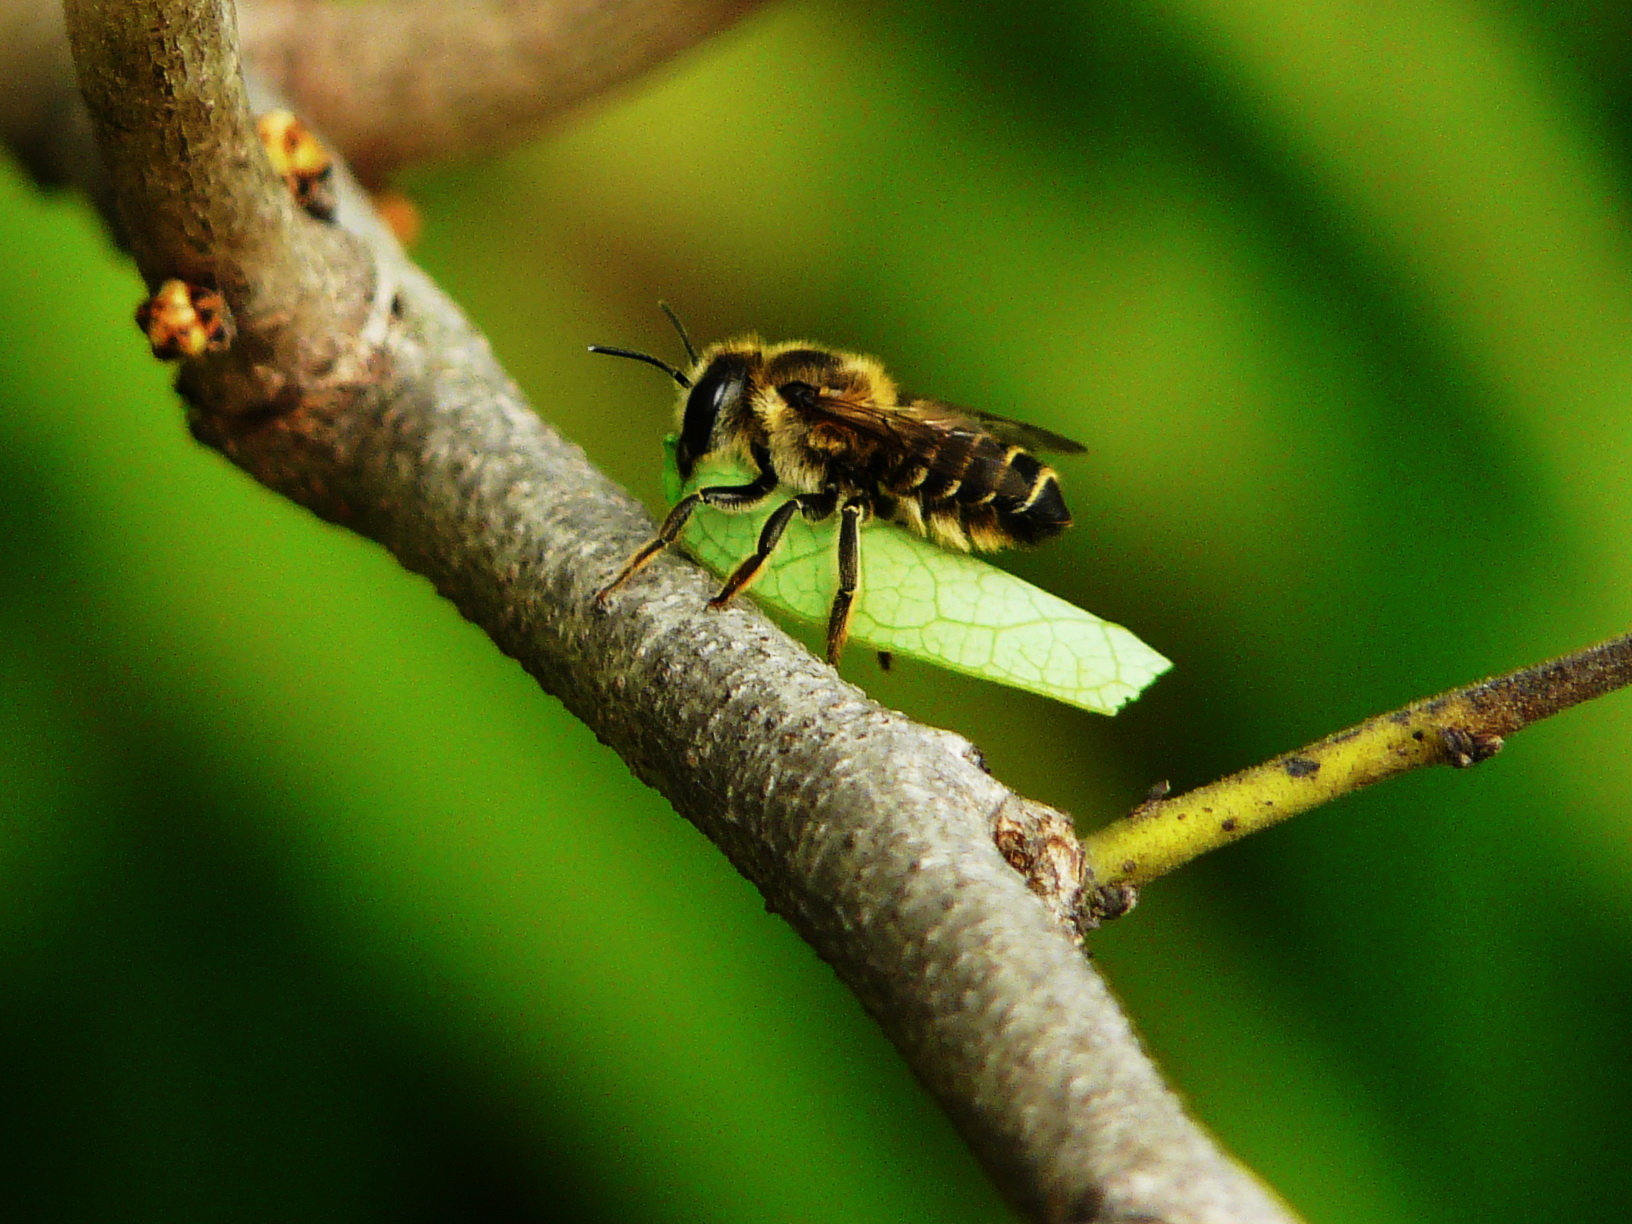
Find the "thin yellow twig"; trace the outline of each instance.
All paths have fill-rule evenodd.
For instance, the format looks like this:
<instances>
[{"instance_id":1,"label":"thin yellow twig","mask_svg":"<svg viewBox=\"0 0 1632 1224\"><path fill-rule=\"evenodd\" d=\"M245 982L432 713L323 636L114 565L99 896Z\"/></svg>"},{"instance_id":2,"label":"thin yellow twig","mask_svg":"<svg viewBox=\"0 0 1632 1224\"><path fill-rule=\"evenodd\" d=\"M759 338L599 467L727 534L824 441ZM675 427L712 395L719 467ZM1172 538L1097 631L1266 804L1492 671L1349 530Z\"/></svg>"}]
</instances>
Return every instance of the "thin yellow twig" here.
<instances>
[{"instance_id":1,"label":"thin yellow twig","mask_svg":"<svg viewBox=\"0 0 1632 1224\"><path fill-rule=\"evenodd\" d=\"M1487 759L1501 749L1505 736L1581 702L1632 683L1632 635L1625 635L1538 665L1457 689L1373 718L1307 746L1179 796L1155 795L1127 816L1084 838L1085 865L1090 888L1110 898L1157 878L1207 852L1354 791L1420 767L1437 764L1466 767Z\"/></svg>"}]
</instances>

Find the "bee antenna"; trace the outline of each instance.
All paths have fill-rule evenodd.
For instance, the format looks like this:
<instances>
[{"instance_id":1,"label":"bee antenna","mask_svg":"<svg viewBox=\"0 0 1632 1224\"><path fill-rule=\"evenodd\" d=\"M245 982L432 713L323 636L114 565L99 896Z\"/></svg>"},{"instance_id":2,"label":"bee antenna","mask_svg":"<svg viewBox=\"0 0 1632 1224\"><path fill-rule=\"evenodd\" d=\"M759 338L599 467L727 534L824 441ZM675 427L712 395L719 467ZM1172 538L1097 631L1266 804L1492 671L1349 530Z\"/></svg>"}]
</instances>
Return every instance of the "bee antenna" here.
<instances>
[{"instance_id":1,"label":"bee antenna","mask_svg":"<svg viewBox=\"0 0 1632 1224\"><path fill-rule=\"evenodd\" d=\"M592 345L588 346L590 352L621 357L643 362L663 370L681 387L688 389L692 386L690 379L681 371L661 359L651 355L635 351L606 346Z\"/></svg>"},{"instance_id":2,"label":"bee antenna","mask_svg":"<svg viewBox=\"0 0 1632 1224\"><path fill-rule=\"evenodd\" d=\"M676 314L668 304L660 300L657 304L675 328L691 362L694 366L698 359L698 354L686 330Z\"/></svg>"}]
</instances>

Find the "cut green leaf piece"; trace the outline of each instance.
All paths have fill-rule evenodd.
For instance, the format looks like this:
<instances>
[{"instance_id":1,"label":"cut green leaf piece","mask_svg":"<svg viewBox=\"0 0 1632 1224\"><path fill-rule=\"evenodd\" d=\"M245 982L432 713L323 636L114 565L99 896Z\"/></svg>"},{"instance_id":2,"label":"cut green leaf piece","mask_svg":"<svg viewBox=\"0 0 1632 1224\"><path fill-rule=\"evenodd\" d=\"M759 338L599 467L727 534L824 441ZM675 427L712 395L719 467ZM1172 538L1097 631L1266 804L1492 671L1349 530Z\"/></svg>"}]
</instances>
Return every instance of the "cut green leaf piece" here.
<instances>
[{"instance_id":1,"label":"cut green leaf piece","mask_svg":"<svg viewBox=\"0 0 1632 1224\"><path fill-rule=\"evenodd\" d=\"M947 669L1033 692L1094 712L1112 715L1172 664L1129 632L972 556L948 551L894 524L874 520L862 531L862 577L850 630L850 644L915 657ZM827 619L837 581L836 546L837 517L814 525L797 516L749 593L761 604L822 625ZM680 540L701 563L723 576L754 550L762 522L783 500L773 496L762 509L733 515L699 505ZM674 464L673 436L666 440L665 483L671 502L700 486L745 484L753 474L735 461L703 460L683 488Z\"/></svg>"}]
</instances>

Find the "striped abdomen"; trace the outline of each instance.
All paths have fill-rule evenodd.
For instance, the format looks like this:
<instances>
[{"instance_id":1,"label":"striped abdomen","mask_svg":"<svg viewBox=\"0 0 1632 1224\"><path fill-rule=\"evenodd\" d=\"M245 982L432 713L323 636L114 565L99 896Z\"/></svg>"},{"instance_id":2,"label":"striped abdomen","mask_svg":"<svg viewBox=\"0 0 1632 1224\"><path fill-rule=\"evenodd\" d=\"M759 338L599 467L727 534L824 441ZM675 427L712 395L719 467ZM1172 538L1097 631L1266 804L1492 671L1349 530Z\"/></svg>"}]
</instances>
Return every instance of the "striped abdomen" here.
<instances>
[{"instance_id":1,"label":"striped abdomen","mask_svg":"<svg viewBox=\"0 0 1632 1224\"><path fill-rule=\"evenodd\" d=\"M1053 470L1024 449L1004 443L984 431L957 429L946 431L933 453L920 453L879 476L880 514L925 532L946 545L987 550L1014 544L1036 544L1061 532L1072 523Z\"/></svg>"}]
</instances>

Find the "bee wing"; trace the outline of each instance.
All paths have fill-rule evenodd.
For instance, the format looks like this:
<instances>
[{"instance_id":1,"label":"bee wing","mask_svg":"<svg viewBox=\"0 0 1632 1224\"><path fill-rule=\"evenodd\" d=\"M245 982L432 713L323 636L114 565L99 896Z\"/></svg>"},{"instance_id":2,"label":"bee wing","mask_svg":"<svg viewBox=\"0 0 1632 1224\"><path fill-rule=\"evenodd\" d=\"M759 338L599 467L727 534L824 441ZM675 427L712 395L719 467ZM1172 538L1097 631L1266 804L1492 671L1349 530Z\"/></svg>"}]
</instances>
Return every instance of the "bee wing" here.
<instances>
[{"instance_id":1,"label":"bee wing","mask_svg":"<svg viewBox=\"0 0 1632 1224\"><path fill-rule=\"evenodd\" d=\"M1003 442L1032 450L1062 454L1083 454L1086 449L1081 443L1047 429L994 414L976 411L969 414L989 432Z\"/></svg>"},{"instance_id":2,"label":"bee wing","mask_svg":"<svg viewBox=\"0 0 1632 1224\"><path fill-rule=\"evenodd\" d=\"M915 448L933 445L951 431L964 431L989 434L1005 444L1054 453L1075 454L1086 451L1082 444L1046 429L1003 417L934 400L915 398L897 405L883 405L872 401L836 396L818 396L799 406L809 423L862 432L882 442Z\"/></svg>"},{"instance_id":3,"label":"bee wing","mask_svg":"<svg viewBox=\"0 0 1632 1224\"><path fill-rule=\"evenodd\" d=\"M796 405L797 410L813 428L826 427L840 435L861 434L878 443L914 450L933 445L950 429L974 424L967 414L925 401L899 405L885 405L869 399L819 395Z\"/></svg>"},{"instance_id":4,"label":"bee wing","mask_svg":"<svg viewBox=\"0 0 1632 1224\"><path fill-rule=\"evenodd\" d=\"M1002 442L1029 450L1063 454L1083 454L1087 448L1076 441L1044 428L994 414L933 400L916 399L907 406L912 413L938 422L944 427L960 426L982 430Z\"/></svg>"}]
</instances>

